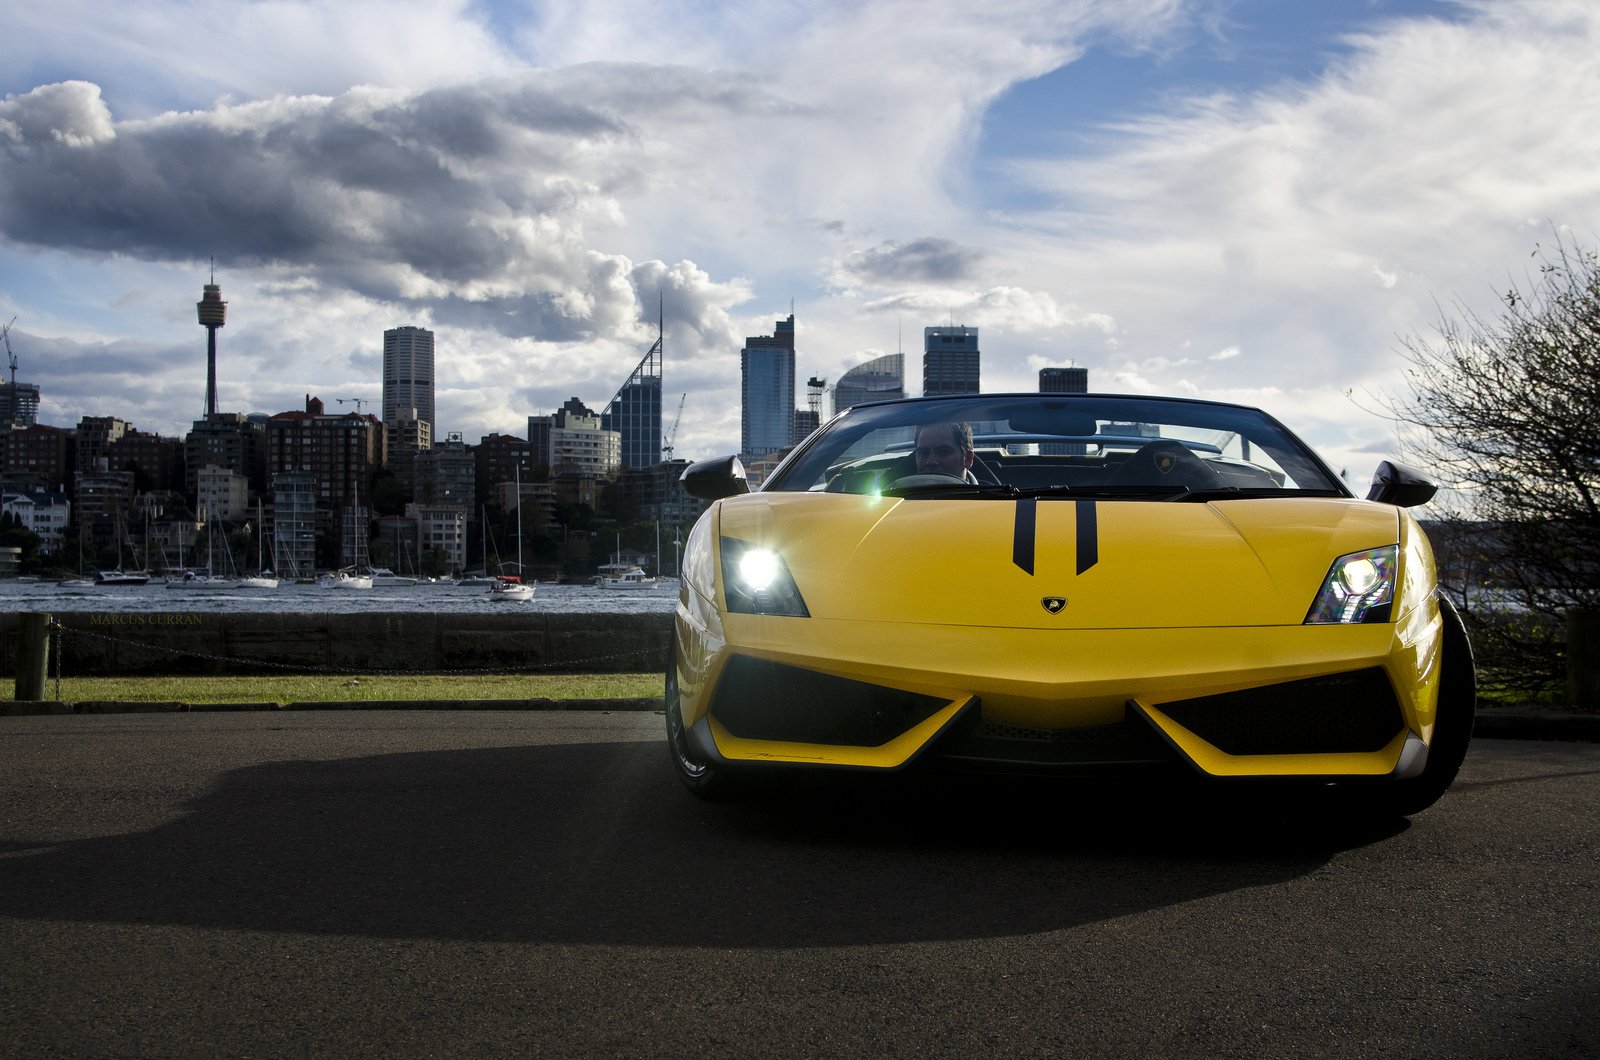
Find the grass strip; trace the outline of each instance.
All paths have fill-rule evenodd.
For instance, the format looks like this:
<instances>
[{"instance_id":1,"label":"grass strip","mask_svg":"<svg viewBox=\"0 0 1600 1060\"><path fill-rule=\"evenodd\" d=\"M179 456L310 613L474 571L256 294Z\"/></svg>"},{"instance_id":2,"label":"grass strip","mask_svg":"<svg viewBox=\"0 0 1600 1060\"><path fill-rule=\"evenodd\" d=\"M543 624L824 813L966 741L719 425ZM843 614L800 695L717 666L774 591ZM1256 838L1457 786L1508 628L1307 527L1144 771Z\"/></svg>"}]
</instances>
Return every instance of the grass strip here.
<instances>
[{"instance_id":1,"label":"grass strip","mask_svg":"<svg viewBox=\"0 0 1600 1060\"><path fill-rule=\"evenodd\" d=\"M417 675L337 675L326 676L77 678L62 678L59 698L64 701L220 703L457 700L494 699L588 699L653 697L662 695L661 674ZM0 701L14 699L14 681L0 681ZM46 698L57 699L55 680L46 681Z\"/></svg>"}]
</instances>

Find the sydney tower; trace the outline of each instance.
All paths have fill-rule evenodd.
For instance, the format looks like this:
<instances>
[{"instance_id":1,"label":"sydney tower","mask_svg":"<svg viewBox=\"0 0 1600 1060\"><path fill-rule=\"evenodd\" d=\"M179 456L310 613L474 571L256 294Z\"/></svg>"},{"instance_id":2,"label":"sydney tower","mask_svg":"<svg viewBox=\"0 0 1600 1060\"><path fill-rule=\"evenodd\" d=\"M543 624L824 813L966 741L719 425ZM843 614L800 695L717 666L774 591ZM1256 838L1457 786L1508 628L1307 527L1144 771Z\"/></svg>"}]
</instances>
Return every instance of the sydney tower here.
<instances>
[{"instance_id":1,"label":"sydney tower","mask_svg":"<svg viewBox=\"0 0 1600 1060\"><path fill-rule=\"evenodd\" d=\"M204 285L202 300L197 303L198 322L208 331L207 384L205 406L205 414L208 419L216 413L216 331L225 324L226 309L227 303L221 298L219 285L214 282Z\"/></svg>"}]
</instances>

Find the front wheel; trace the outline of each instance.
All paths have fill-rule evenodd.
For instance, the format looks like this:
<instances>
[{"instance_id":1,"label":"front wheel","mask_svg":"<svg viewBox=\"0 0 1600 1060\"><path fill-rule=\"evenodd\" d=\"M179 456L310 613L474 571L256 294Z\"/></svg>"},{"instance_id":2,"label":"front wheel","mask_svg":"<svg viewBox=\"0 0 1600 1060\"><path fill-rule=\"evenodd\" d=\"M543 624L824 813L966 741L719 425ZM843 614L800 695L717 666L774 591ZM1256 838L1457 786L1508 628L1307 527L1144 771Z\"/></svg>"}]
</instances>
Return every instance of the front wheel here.
<instances>
[{"instance_id":1,"label":"front wheel","mask_svg":"<svg viewBox=\"0 0 1600 1060\"><path fill-rule=\"evenodd\" d=\"M677 650L675 630L669 648L664 691L664 710L669 754L676 774L687 789L701 798L714 798L727 793L728 781L723 770L698 760L692 752L682 717L677 677Z\"/></svg>"},{"instance_id":2,"label":"front wheel","mask_svg":"<svg viewBox=\"0 0 1600 1060\"><path fill-rule=\"evenodd\" d=\"M1476 695L1475 664L1463 621L1449 600L1441 597L1441 615L1444 627L1441 683L1438 698L1436 727L1425 767L1419 776L1386 785L1381 794L1375 793L1376 809L1406 816L1420 812L1435 803L1453 783L1466 755L1475 721Z\"/></svg>"}]
</instances>

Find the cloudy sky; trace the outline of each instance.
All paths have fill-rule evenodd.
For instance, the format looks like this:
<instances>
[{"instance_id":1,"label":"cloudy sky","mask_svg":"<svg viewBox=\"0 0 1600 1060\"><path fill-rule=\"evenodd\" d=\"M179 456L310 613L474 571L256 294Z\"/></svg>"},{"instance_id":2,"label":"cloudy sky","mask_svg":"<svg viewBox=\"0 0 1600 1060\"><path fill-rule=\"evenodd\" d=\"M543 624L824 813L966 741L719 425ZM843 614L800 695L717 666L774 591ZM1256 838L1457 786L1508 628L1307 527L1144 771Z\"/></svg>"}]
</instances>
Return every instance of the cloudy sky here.
<instances>
[{"instance_id":1,"label":"cloudy sky","mask_svg":"<svg viewBox=\"0 0 1600 1060\"><path fill-rule=\"evenodd\" d=\"M43 388L42 421L66 427L85 414L118 416L145 430L180 436L204 410L205 337L193 309L212 266L230 310L218 343L220 407L266 413L358 398L379 407L382 330L406 323L433 328L438 340L438 432L524 434L526 418L575 396L600 409L655 339L658 298L664 306L667 405L684 404L677 454L693 458L735 451L739 438L739 347L794 309L801 381L903 348L917 392L923 326L955 322L981 328L984 390L1035 389L1041 365L1086 365L1093 390L1206 396L1261 405L1298 430L1358 484L1394 446L1392 428L1359 395L1397 386L1399 339L1429 329L1456 303L1493 312L1497 292L1526 281L1532 252L1564 231L1591 247L1600 225L1600 7L1591 0L990 0L809 0L153 1L8 4L0 99L0 323L11 318L20 379Z\"/></svg>"}]
</instances>

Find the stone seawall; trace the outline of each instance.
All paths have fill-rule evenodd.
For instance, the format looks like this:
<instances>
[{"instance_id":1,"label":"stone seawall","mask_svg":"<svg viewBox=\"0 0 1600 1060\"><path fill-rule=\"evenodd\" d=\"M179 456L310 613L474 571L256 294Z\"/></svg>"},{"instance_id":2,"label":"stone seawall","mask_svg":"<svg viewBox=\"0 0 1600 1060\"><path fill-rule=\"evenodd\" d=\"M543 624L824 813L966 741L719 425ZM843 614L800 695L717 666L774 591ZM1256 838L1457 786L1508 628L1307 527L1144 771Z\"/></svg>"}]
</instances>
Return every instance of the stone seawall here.
<instances>
[{"instance_id":1,"label":"stone seawall","mask_svg":"<svg viewBox=\"0 0 1600 1060\"><path fill-rule=\"evenodd\" d=\"M63 675L77 677L185 675L210 676L291 673L401 671L448 672L638 673L664 671L672 616L668 614L517 613L477 614L399 613L327 614L258 614L66 612L53 615L63 628L58 639ZM18 615L0 615L0 665L7 676L16 674Z\"/></svg>"}]
</instances>

